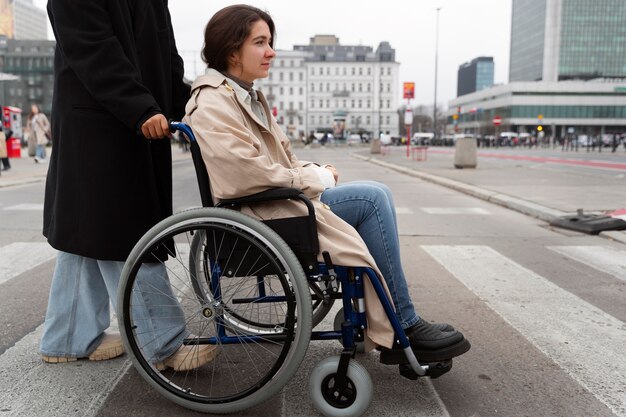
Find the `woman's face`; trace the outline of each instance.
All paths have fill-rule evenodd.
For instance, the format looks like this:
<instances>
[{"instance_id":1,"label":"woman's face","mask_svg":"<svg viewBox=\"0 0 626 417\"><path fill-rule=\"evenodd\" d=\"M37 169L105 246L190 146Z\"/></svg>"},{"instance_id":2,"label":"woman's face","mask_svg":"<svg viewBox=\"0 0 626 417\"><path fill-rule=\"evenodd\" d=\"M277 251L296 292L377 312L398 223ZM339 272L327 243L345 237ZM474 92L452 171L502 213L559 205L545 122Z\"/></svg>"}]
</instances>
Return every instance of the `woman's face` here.
<instances>
[{"instance_id":1,"label":"woman's face","mask_svg":"<svg viewBox=\"0 0 626 417\"><path fill-rule=\"evenodd\" d=\"M266 22L262 20L258 20L251 25L250 33L239 50L233 54L227 72L251 84L255 79L264 78L268 76L271 62L276 54L270 45L271 39L271 35L269 27Z\"/></svg>"},{"instance_id":2,"label":"woman's face","mask_svg":"<svg viewBox=\"0 0 626 417\"><path fill-rule=\"evenodd\" d=\"M31 108L31 113L36 114L40 111L39 110L37 106L36 105L32 105Z\"/></svg>"}]
</instances>

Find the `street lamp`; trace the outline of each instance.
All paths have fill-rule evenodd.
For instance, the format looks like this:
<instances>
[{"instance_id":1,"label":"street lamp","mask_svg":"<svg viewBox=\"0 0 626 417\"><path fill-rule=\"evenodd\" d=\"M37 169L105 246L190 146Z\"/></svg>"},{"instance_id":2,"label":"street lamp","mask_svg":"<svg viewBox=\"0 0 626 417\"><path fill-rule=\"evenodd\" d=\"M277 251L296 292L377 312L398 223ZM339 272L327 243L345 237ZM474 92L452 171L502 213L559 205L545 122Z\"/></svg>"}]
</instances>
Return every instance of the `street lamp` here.
<instances>
[{"instance_id":1,"label":"street lamp","mask_svg":"<svg viewBox=\"0 0 626 417\"><path fill-rule=\"evenodd\" d=\"M442 7L437 7L436 10L437 14L436 19L436 35L435 40L436 38L435 57L435 70L434 93L434 98L433 119L433 129L434 137L437 138L437 94L438 60L438 44L439 22L439 13Z\"/></svg>"}]
</instances>

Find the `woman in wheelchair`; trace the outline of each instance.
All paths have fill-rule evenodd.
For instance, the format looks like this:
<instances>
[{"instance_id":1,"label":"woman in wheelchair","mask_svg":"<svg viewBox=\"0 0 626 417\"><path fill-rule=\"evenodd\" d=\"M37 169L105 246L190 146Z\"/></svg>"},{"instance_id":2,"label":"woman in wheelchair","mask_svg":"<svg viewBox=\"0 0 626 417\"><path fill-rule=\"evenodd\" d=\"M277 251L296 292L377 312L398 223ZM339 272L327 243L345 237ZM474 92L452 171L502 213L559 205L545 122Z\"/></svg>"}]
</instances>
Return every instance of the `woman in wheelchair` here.
<instances>
[{"instance_id":1,"label":"woman in wheelchair","mask_svg":"<svg viewBox=\"0 0 626 417\"><path fill-rule=\"evenodd\" d=\"M206 25L203 58L207 65L206 73L194 82L184 121L192 128L201 150L211 182L211 190L215 200L239 198L277 187L292 187L300 190L314 203L321 251L328 250L335 264L371 267L386 285L398 318L417 357L426 361L447 360L467 352L471 345L463 334L447 324L429 323L418 315L411 300L401 262L395 208L390 190L382 183L362 181L338 184L338 172L333 166L301 161L292 153L289 140L272 117L264 95L253 88L254 80L268 76L271 64L276 55L274 50L275 28L271 17L265 12L250 6L236 5L221 9ZM365 295L368 327L366 333L367 346L379 345L382 363L397 364L403 360L403 352L394 346L394 332L371 285L366 284ZM250 204L239 207L242 213L264 220L302 215L306 208L294 199Z\"/></svg>"}]
</instances>

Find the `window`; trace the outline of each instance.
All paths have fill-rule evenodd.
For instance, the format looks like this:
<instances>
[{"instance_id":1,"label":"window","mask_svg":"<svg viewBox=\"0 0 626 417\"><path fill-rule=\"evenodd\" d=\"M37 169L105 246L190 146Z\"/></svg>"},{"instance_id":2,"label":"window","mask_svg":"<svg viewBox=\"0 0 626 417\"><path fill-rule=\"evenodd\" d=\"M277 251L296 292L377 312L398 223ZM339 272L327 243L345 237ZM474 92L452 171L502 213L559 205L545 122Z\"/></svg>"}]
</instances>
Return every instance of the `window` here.
<instances>
[{"instance_id":1,"label":"window","mask_svg":"<svg viewBox=\"0 0 626 417\"><path fill-rule=\"evenodd\" d=\"M355 108L355 100L353 100L355 99L351 100L351 108Z\"/></svg>"},{"instance_id":2,"label":"window","mask_svg":"<svg viewBox=\"0 0 626 417\"><path fill-rule=\"evenodd\" d=\"M281 72L279 72L279 80L282 81L284 80L284 74Z\"/></svg>"},{"instance_id":3,"label":"window","mask_svg":"<svg viewBox=\"0 0 626 417\"><path fill-rule=\"evenodd\" d=\"M367 92L371 92L371 83L368 83L367 86Z\"/></svg>"},{"instance_id":4,"label":"window","mask_svg":"<svg viewBox=\"0 0 626 417\"><path fill-rule=\"evenodd\" d=\"M371 101L369 98L367 101L367 108L369 109L371 106Z\"/></svg>"},{"instance_id":5,"label":"window","mask_svg":"<svg viewBox=\"0 0 626 417\"><path fill-rule=\"evenodd\" d=\"M329 108L330 108L330 100L327 99L326 102L326 107Z\"/></svg>"},{"instance_id":6,"label":"window","mask_svg":"<svg viewBox=\"0 0 626 417\"><path fill-rule=\"evenodd\" d=\"M303 95L303 88L301 87L299 87L299 95Z\"/></svg>"},{"instance_id":7,"label":"window","mask_svg":"<svg viewBox=\"0 0 626 417\"><path fill-rule=\"evenodd\" d=\"M279 94L282 95L284 94L284 89L285 88L281 87L279 89Z\"/></svg>"},{"instance_id":8,"label":"window","mask_svg":"<svg viewBox=\"0 0 626 417\"><path fill-rule=\"evenodd\" d=\"M390 100L387 100L387 104L386 102L387 105L387 108L390 108Z\"/></svg>"},{"instance_id":9,"label":"window","mask_svg":"<svg viewBox=\"0 0 626 417\"><path fill-rule=\"evenodd\" d=\"M303 109L303 102L300 101L298 104L298 107L301 112Z\"/></svg>"},{"instance_id":10,"label":"window","mask_svg":"<svg viewBox=\"0 0 626 417\"><path fill-rule=\"evenodd\" d=\"M311 92L314 92L315 90L315 88L314 83L311 83Z\"/></svg>"},{"instance_id":11,"label":"window","mask_svg":"<svg viewBox=\"0 0 626 417\"><path fill-rule=\"evenodd\" d=\"M320 99L319 102L319 107L322 108L323 108L323 100Z\"/></svg>"},{"instance_id":12,"label":"window","mask_svg":"<svg viewBox=\"0 0 626 417\"><path fill-rule=\"evenodd\" d=\"M358 91L361 92L362 92L362 83L359 83L358 86Z\"/></svg>"},{"instance_id":13,"label":"window","mask_svg":"<svg viewBox=\"0 0 626 417\"><path fill-rule=\"evenodd\" d=\"M293 117L291 115L289 118L289 124L292 125L293 125L294 121Z\"/></svg>"},{"instance_id":14,"label":"window","mask_svg":"<svg viewBox=\"0 0 626 417\"><path fill-rule=\"evenodd\" d=\"M294 76L293 72L290 72L289 75L289 81L293 81L294 80Z\"/></svg>"},{"instance_id":15,"label":"window","mask_svg":"<svg viewBox=\"0 0 626 417\"><path fill-rule=\"evenodd\" d=\"M273 78L273 74L271 71L269 74L269 80L271 81Z\"/></svg>"},{"instance_id":16,"label":"window","mask_svg":"<svg viewBox=\"0 0 626 417\"><path fill-rule=\"evenodd\" d=\"M343 67L343 74L344 76L347 75L347 71L346 67Z\"/></svg>"},{"instance_id":17,"label":"window","mask_svg":"<svg viewBox=\"0 0 626 417\"><path fill-rule=\"evenodd\" d=\"M293 87L289 87L289 95L293 95Z\"/></svg>"},{"instance_id":18,"label":"window","mask_svg":"<svg viewBox=\"0 0 626 417\"><path fill-rule=\"evenodd\" d=\"M391 75L391 67L388 67L387 70L387 75Z\"/></svg>"},{"instance_id":19,"label":"window","mask_svg":"<svg viewBox=\"0 0 626 417\"><path fill-rule=\"evenodd\" d=\"M289 104L289 110L293 110L294 108L294 103L290 101Z\"/></svg>"},{"instance_id":20,"label":"window","mask_svg":"<svg viewBox=\"0 0 626 417\"><path fill-rule=\"evenodd\" d=\"M367 125L371 124L371 118L368 114L368 116L366 116L366 123Z\"/></svg>"},{"instance_id":21,"label":"window","mask_svg":"<svg viewBox=\"0 0 626 417\"><path fill-rule=\"evenodd\" d=\"M315 123L315 118L312 114L310 118L310 123L313 124Z\"/></svg>"},{"instance_id":22,"label":"window","mask_svg":"<svg viewBox=\"0 0 626 417\"><path fill-rule=\"evenodd\" d=\"M363 71L362 72L362 67L359 67L358 71L358 75L362 75Z\"/></svg>"},{"instance_id":23,"label":"window","mask_svg":"<svg viewBox=\"0 0 626 417\"><path fill-rule=\"evenodd\" d=\"M353 82L351 85L351 92L355 92L355 85Z\"/></svg>"},{"instance_id":24,"label":"window","mask_svg":"<svg viewBox=\"0 0 626 417\"><path fill-rule=\"evenodd\" d=\"M356 73L356 69L353 67L352 66L351 73L353 75L357 74Z\"/></svg>"},{"instance_id":25,"label":"window","mask_svg":"<svg viewBox=\"0 0 626 417\"><path fill-rule=\"evenodd\" d=\"M311 108L314 108L314 101L312 98L311 103Z\"/></svg>"},{"instance_id":26,"label":"window","mask_svg":"<svg viewBox=\"0 0 626 417\"><path fill-rule=\"evenodd\" d=\"M370 76L371 74L371 67L368 67L367 70L367 75Z\"/></svg>"},{"instance_id":27,"label":"window","mask_svg":"<svg viewBox=\"0 0 626 417\"><path fill-rule=\"evenodd\" d=\"M294 61L292 60L290 60L290 66L293 67L294 65Z\"/></svg>"},{"instance_id":28,"label":"window","mask_svg":"<svg viewBox=\"0 0 626 417\"><path fill-rule=\"evenodd\" d=\"M327 83L326 86L326 90L327 92L331 91L330 88L330 83Z\"/></svg>"},{"instance_id":29,"label":"window","mask_svg":"<svg viewBox=\"0 0 626 417\"><path fill-rule=\"evenodd\" d=\"M303 81L304 74L302 73L304 72L300 72L298 73L299 75L299 81Z\"/></svg>"},{"instance_id":30,"label":"window","mask_svg":"<svg viewBox=\"0 0 626 417\"><path fill-rule=\"evenodd\" d=\"M318 121L319 119L319 124L322 125L323 123L323 116L321 115L319 115Z\"/></svg>"},{"instance_id":31,"label":"window","mask_svg":"<svg viewBox=\"0 0 626 417\"><path fill-rule=\"evenodd\" d=\"M283 60L279 60L279 64L281 67L284 66L284 61Z\"/></svg>"},{"instance_id":32,"label":"window","mask_svg":"<svg viewBox=\"0 0 626 417\"><path fill-rule=\"evenodd\" d=\"M323 90L323 83L320 83L319 86L319 91L322 92Z\"/></svg>"},{"instance_id":33,"label":"window","mask_svg":"<svg viewBox=\"0 0 626 417\"><path fill-rule=\"evenodd\" d=\"M283 101L280 101L279 104L279 110L283 110L284 109L284 105Z\"/></svg>"},{"instance_id":34,"label":"window","mask_svg":"<svg viewBox=\"0 0 626 417\"><path fill-rule=\"evenodd\" d=\"M391 85L389 82L387 85L387 92L390 92L391 90Z\"/></svg>"},{"instance_id":35,"label":"window","mask_svg":"<svg viewBox=\"0 0 626 417\"><path fill-rule=\"evenodd\" d=\"M390 116L386 116L386 124L389 125L390 123Z\"/></svg>"},{"instance_id":36,"label":"window","mask_svg":"<svg viewBox=\"0 0 626 417\"><path fill-rule=\"evenodd\" d=\"M358 102L358 108L362 108L362 100L359 99Z\"/></svg>"}]
</instances>

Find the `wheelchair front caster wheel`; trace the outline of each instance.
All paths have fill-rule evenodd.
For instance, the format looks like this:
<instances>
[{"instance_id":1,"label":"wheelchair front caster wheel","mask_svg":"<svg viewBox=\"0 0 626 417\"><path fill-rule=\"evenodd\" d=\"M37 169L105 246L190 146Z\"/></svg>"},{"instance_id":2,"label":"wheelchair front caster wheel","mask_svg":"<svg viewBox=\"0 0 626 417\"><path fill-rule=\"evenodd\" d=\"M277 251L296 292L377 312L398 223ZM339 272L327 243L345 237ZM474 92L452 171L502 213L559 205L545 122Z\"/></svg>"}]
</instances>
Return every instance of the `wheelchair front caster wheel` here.
<instances>
[{"instance_id":1,"label":"wheelchair front caster wheel","mask_svg":"<svg viewBox=\"0 0 626 417\"><path fill-rule=\"evenodd\" d=\"M373 383L369 374L365 368L353 359L349 363L347 374L347 386L343 393L339 393L335 388L335 377L338 369L340 357L334 356L321 361L314 369L309 380L309 395L315 408L324 415L330 417L337 417L360 416L366 411L372 401L373 391Z\"/></svg>"}]
</instances>

